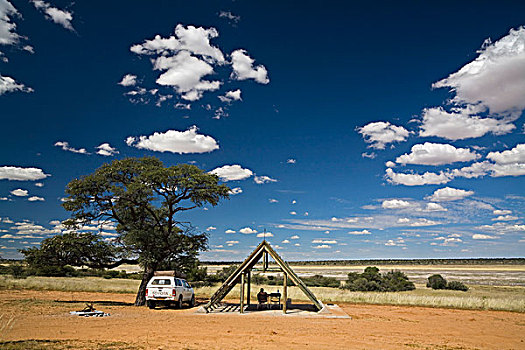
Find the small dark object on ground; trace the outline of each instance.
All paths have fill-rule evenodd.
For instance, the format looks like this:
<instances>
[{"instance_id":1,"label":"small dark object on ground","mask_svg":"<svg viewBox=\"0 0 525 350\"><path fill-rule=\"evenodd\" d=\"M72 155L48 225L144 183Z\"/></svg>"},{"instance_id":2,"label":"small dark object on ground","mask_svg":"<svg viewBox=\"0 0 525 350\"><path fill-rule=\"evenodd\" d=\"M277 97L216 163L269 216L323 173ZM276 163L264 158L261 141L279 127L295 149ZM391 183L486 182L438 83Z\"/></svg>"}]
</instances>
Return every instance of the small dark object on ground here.
<instances>
[{"instance_id":1,"label":"small dark object on ground","mask_svg":"<svg viewBox=\"0 0 525 350\"><path fill-rule=\"evenodd\" d=\"M83 309L79 311L71 311L70 314L72 315L76 315L86 317L101 317L110 316L110 314L105 312L96 310L94 307L93 303L86 303L86 307Z\"/></svg>"}]
</instances>

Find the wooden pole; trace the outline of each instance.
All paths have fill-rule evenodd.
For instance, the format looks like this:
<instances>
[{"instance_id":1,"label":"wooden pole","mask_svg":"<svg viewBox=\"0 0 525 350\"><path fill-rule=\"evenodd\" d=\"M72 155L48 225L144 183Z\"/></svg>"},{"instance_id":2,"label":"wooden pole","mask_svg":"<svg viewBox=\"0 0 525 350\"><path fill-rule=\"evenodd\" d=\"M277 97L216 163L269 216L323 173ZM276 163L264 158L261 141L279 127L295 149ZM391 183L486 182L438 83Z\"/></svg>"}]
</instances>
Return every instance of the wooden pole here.
<instances>
[{"instance_id":1,"label":"wooden pole","mask_svg":"<svg viewBox=\"0 0 525 350\"><path fill-rule=\"evenodd\" d=\"M247 305L250 306L251 302L251 296L250 298L251 290L251 271L248 271L247 274L247 294L246 292Z\"/></svg>"},{"instance_id":2,"label":"wooden pole","mask_svg":"<svg viewBox=\"0 0 525 350\"><path fill-rule=\"evenodd\" d=\"M265 250L263 253L263 272L267 272L266 271L268 267L268 254Z\"/></svg>"},{"instance_id":3,"label":"wooden pole","mask_svg":"<svg viewBox=\"0 0 525 350\"><path fill-rule=\"evenodd\" d=\"M287 275L288 274L284 273L283 284L283 300L284 298L283 305L283 313L286 314L287 310Z\"/></svg>"},{"instance_id":4,"label":"wooden pole","mask_svg":"<svg viewBox=\"0 0 525 350\"><path fill-rule=\"evenodd\" d=\"M240 313L244 313L244 289L245 279L245 275L244 271L241 275L240 292Z\"/></svg>"}]
</instances>

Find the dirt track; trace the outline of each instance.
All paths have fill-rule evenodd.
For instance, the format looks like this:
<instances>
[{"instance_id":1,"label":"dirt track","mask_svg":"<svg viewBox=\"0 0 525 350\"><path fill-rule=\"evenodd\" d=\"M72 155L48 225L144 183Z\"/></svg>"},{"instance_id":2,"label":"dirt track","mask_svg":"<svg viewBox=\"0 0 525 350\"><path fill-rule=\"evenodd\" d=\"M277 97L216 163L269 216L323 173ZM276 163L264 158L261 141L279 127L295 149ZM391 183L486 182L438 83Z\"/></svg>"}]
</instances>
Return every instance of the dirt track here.
<instances>
[{"instance_id":1,"label":"dirt track","mask_svg":"<svg viewBox=\"0 0 525 350\"><path fill-rule=\"evenodd\" d=\"M339 304L353 319L328 319L293 317L270 317L258 315L195 315L191 309L179 310L168 309L154 310L129 306L133 299L133 295L126 294L17 291L0 291L0 303L4 316L16 315L13 328L2 336L3 340L22 340L35 339L66 340L81 349L84 341L123 342L133 347L159 349L303 349L307 348L324 349L525 349L525 314L493 311L474 311L409 307ZM71 316L67 312L82 308L82 301L95 301L95 307L111 314L109 318L86 318Z\"/></svg>"}]
</instances>

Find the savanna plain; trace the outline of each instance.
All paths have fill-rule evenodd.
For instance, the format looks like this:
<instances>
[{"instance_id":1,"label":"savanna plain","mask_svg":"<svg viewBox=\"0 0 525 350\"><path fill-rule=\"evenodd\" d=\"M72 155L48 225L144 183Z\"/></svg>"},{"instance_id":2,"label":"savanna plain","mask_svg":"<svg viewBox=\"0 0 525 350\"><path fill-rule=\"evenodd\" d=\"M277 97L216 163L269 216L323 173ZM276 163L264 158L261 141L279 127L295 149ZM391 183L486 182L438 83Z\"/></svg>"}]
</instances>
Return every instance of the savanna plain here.
<instances>
[{"instance_id":1,"label":"savanna plain","mask_svg":"<svg viewBox=\"0 0 525 350\"><path fill-rule=\"evenodd\" d=\"M345 349L525 349L525 265L495 265L421 266L378 266L381 270L394 269L404 271L416 284L416 290L403 292L354 292L340 288L314 287L310 288L323 303L337 303L350 318L303 317L277 314L197 314L194 308L162 308L153 310L132 306L139 281L128 279L108 279L93 277L30 277L18 279L6 275L0 276L0 348L5 349L276 349L280 348ZM351 271L363 271L361 266L328 266L308 264L292 266L303 277L319 274L343 279ZM425 286L425 278L432 273L440 273L449 280L459 280L469 285L469 291L433 290ZM89 302L94 302L96 308L112 315L104 318L87 318L70 315L70 311L82 309ZM198 303L204 303L220 285L195 288ZM288 293L294 303L308 302L306 298L293 286ZM281 289L278 285L253 286L251 298L255 301L255 294L260 286L271 292ZM230 302L239 301L239 289L233 289L227 298ZM210 265L207 272L211 273L223 267Z\"/></svg>"}]
</instances>

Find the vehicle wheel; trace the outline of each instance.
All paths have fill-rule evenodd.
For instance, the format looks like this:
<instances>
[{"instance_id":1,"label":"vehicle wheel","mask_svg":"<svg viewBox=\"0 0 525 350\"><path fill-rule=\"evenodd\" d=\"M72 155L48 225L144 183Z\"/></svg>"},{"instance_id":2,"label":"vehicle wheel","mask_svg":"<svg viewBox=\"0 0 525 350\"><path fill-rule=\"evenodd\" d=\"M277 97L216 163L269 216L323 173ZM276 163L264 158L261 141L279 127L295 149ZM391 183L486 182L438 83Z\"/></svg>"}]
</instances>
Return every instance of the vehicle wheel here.
<instances>
[{"instance_id":1,"label":"vehicle wheel","mask_svg":"<svg viewBox=\"0 0 525 350\"><path fill-rule=\"evenodd\" d=\"M193 294L189 302L189 307L194 307L195 305L195 298L194 294Z\"/></svg>"},{"instance_id":2,"label":"vehicle wheel","mask_svg":"<svg viewBox=\"0 0 525 350\"><path fill-rule=\"evenodd\" d=\"M148 299L147 304L148 308L153 309L154 309L156 305L155 306L155 301L149 300Z\"/></svg>"},{"instance_id":3,"label":"vehicle wheel","mask_svg":"<svg viewBox=\"0 0 525 350\"><path fill-rule=\"evenodd\" d=\"M177 308L181 309L183 304L183 300L182 295L181 295L178 300L177 304L176 305Z\"/></svg>"}]
</instances>

